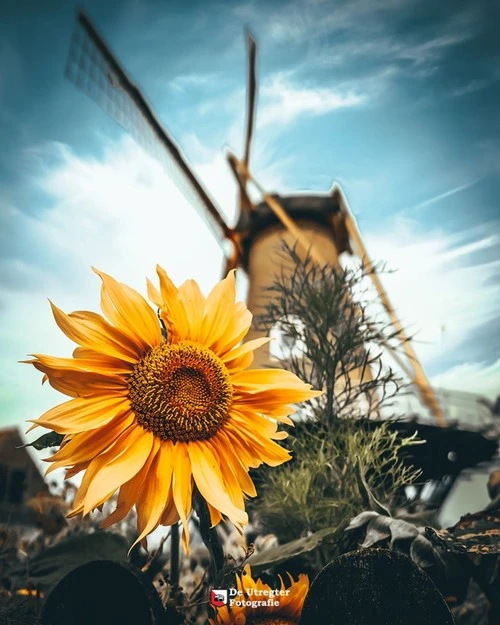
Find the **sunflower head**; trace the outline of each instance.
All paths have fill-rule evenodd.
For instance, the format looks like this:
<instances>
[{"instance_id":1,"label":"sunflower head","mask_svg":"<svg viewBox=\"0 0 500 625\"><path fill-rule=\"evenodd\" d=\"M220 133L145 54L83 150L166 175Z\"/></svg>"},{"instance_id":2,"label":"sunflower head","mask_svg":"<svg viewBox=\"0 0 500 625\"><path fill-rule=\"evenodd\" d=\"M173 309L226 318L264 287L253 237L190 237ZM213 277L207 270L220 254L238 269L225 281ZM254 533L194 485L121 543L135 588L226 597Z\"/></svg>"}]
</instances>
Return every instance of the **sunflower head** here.
<instances>
[{"instance_id":1,"label":"sunflower head","mask_svg":"<svg viewBox=\"0 0 500 625\"><path fill-rule=\"evenodd\" d=\"M237 587L238 593L229 604L218 609L214 619L209 619L210 625L297 625L300 619L303 605L309 589L309 580L307 575L301 573L296 581L288 574L290 584L286 585L280 575L280 589L273 589L259 579L254 580L251 575L250 567L246 566L241 576L237 576Z\"/></svg>"},{"instance_id":2,"label":"sunflower head","mask_svg":"<svg viewBox=\"0 0 500 625\"><path fill-rule=\"evenodd\" d=\"M44 413L32 426L42 426L64 435L62 447L46 461L51 463L49 471L66 466L68 477L84 472L71 515L89 513L118 492L117 507L104 522L105 527L123 519L135 505L140 541L158 526L183 522L185 549L188 545L188 518L192 508L192 495L195 489L207 503L212 526L226 518L239 528L247 522L244 498L257 494L248 471L265 463L274 467L290 459L290 454L277 443L287 435L277 430L280 422L291 424L292 405L320 394L291 373L280 369L252 370L253 351L269 339L261 339L240 343L249 330L252 316L243 302L235 302L235 279L233 271L204 297L193 279L176 288L162 268L158 267L159 289L148 282L148 296L159 311L159 316L139 293L102 272L95 271L102 278L101 301L102 315L84 310L67 314L52 304L55 321L63 332L78 345L69 359L36 354L28 362L44 374L44 379L71 399ZM164 339L161 323L167 331Z\"/></svg>"}]
</instances>

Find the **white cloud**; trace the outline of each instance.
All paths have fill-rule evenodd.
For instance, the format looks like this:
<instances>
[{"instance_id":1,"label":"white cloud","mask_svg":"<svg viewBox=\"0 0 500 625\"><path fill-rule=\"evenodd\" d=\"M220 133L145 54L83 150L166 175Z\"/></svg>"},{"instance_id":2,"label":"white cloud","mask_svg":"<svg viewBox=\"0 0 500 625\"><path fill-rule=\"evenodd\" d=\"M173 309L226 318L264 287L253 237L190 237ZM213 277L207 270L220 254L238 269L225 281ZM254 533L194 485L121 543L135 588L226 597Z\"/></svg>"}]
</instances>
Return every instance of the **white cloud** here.
<instances>
[{"instance_id":1,"label":"white cloud","mask_svg":"<svg viewBox=\"0 0 500 625\"><path fill-rule=\"evenodd\" d=\"M161 165L147 155L127 136L120 141L109 143L102 160L79 158L62 145L60 163L46 172L40 183L42 188L52 199L52 206L39 226L41 234L50 245L59 247L66 254L71 265L95 264L123 274L143 287L145 270L153 271L155 262L162 264L172 273L175 280L181 280L200 270L199 259L200 249L204 249L210 261L203 265L201 281L208 285L221 259L221 250L212 237L207 237L207 228L202 219L187 202L174 183L165 173Z\"/></svg>"},{"instance_id":2,"label":"white cloud","mask_svg":"<svg viewBox=\"0 0 500 625\"><path fill-rule=\"evenodd\" d=\"M498 317L500 306L500 293L495 281L500 275L500 261L466 264L467 257L474 252L491 248L499 244L499 236L491 236L488 223L474 230L456 234L443 233L437 230L421 233L412 221L399 219L383 232L366 233L365 238L369 253L374 261L385 261L393 273L381 275L381 279L394 306L403 324L411 334L416 334L414 347L424 365L436 364L482 326ZM475 236L474 242L464 242Z\"/></svg>"},{"instance_id":3,"label":"white cloud","mask_svg":"<svg viewBox=\"0 0 500 625\"><path fill-rule=\"evenodd\" d=\"M353 0L332 2L317 2L313 0L301 0L297 2L290 2L284 7L277 8L272 19L266 20L267 34L275 42L288 44L290 40L311 42L311 32L315 40L349 32L350 40L345 46L339 41L335 41L335 49L348 51L355 54L359 51L363 54L376 51L377 47L382 54L390 53L419 62L439 54L441 50L466 40L475 34L477 28L479 12L471 7L450 13L443 21L438 35L426 37L426 31L419 29L419 37L408 37L410 29L405 28L397 39L391 32L397 33L401 18L407 12L419 9L419 0Z\"/></svg>"},{"instance_id":4,"label":"white cloud","mask_svg":"<svg viewBox=\"0 0 500 625\"><path fill-rule=\"evenodd\" d=\"M493 172L497 170L497 168L491 169L484 173L480 176L470 181L443 192L428 199L416 205L414 209L424 208L450 196L454 195L463 191L475 185Z\"/></svg>"},{"instance_id":5,"label":"white cloud","mask_svg":"<svg viewBox=\"0 0 500 625\"><path fill-rule=\"evenodd\" d=\"M261 86L257 125L263 127L278 123L282 124L289 123L303 114L314 115L322 115L336 110L358 106L364 101L364 97L352 91L342 93L338 90L322 87L299 87L291 83L285 73L277 73Z\"/></svg>"},{"instance_id":6,"label":"white cloud","mask_svg":"<svg viewBox=\"0 0 500 625\"><path fill-rule=\"evenodd\" d=\"M184 92L187 88L205 86L217 80L217 75L213 73L199 74L201 73L193 73L189 74L185 74L177 76L168 83L171 89L177 92Z\"/></svg>"},{"instance_id":7,"label":"white cloud","mask_svg":"<svg viewBox=\"0 0 500 625\"><path fill-rule=\"evenodd\" d=\"M442 15L437 11L434 27L428 29L424 21L419 28L411 28L405 19L405 15L421 12L421 0L356 0L328 2L313 0L290 1L266 12L264 19L251 4L238 9L237 14L261 24L259 30L263 39L268 39L278 46L289 46L292 40L295 47L302 46L303 64L306 69L310 64L339 67L356 64L361 61L362 66L368 64L368 75L357 79L363 81L375 74L379 75L382 68L422 78L432 74L440 64L442 57L451 49L477 35L481 17L480 9L471 5ZM386 84L391 77L391 73L382 78Z\"/></svg>"},{"instance_id":8,"label":"white cloud","mask_svg":"<svg viewBox=\"0 0 500 625\"><path fill-rule=\"evenodd\" d=\"M395 34L382 30L375 36L370 37L354 36L347 41L323 49L324 54L321 62L325 65L340 65L361 59L370 59L374 61L382 61L389 62L392 68L397 61L411 61L414 66L419 69L419 74L422 78L431 73L433 64L438 61L444 52L451 47L455 46L468 40L472 33L453 29L450 33L427 39L421 37L406 39ZM407 63L402 71L408 71ZM427 66L426 71L422 70L422 66Z\"/></svg>"},{"instance_id":9,"label":"white cloud","mask_svg":"<svg viewBox=\"0 0 500 625\"><path fill-rule=\"evenodd\" d=\"M493 363L489 364L481 362L466 362L451 368L438 375L433 378L433 382L436 386L444 389L457 390L473 393L477 393L488 397L493 400L500 395L500 358Z\"/></svg>"},{"instance_id":10,"label":"white cloud","mask_svg":"<svg viewBox=\"0 0 500 625\"><path fill-rule=\"evenodd\" d=\"M452 96L456 97L460 97L483 89L491 85L496 82L500 79L500 71L496 68L492 68L492 74L488 78L480 79L474 79L467 82L460 87L456 89L452 92Z\"/></svg>"},{"instance_id":11,"label":"white cloud","mask_svg":"<svg viewBox=\"0 0 500 625\"><path fill-rule=\"evenodd\" d=\"M388 48L386 54L395 54L398 58L414 61L417 65L432 62L438 59L444 51L451 47L455 46L468 40L474 33L473 29L466 28L467 24L462 20L457 20L458 23L450 25L449 31L438 36L408 45L404 43L394 41Z\"/></svg>"},{"instance_id":12,"label":"white cloud","mask_svg":"<svg viewBox=\"0 0 500 625\"><path fill-rule=\"evenodd\" d=\"M348 29L359 28L359 24L369 24L366 19L368 15L373 23L373 16L377 14L381 7L381 3L370 0L350 0L346 2L317 2L313 0L301 0L300 2L294 1L275 9L274 14L267 19L265 25L268 36L277 43L287 43L291 41L311 40L311 32L317 37L329 35ZM249 17L247 8L247 18Z\"/></svg>"},{"instance_id":13,"label":"white cloud","mask_svg":"<svg viewBox=\"0 0 500 625\"><path fill-rule=\"evenodd\" d=\"M428 206L448 197L456 194L476 184L477 180L475 180L458 186L441 193L429 199L422 202L415 206L415 209L422 208Z\"/></svg>"}]
</instances>

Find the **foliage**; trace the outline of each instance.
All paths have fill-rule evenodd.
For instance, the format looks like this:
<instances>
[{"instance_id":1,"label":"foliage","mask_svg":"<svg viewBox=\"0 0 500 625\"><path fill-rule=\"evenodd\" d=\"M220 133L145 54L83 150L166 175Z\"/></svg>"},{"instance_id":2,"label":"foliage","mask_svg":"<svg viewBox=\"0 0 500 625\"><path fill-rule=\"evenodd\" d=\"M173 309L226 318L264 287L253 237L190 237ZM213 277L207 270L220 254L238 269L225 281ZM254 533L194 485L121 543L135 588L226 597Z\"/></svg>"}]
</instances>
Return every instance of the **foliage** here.
<instances>
[{"instance_id":1,"label":"foliage","mask_svg":"<svg viewBox=\"0 0 500 625\"><path fill-rule=\"evenodd\" d=\"M278 328L287 349L282 356L284 365L304 380L325 391L324 395L312 401L290 434L287 445L292 449L294 460L263 474L260 495L254 506L254 512L266 530L275 533L283 543L327 528L344 527L351 518L378 500L387 503L403 485L411 483L419 473L402 462L401 454L407 446L418 443L413 437L405 438L390 430L388 421L379 420L376 424L366 418L380 416L380 411L402 388L401 381L393 370L383 363L382 348L397 348L399 339L391 325L375 314L376 302L366 285L368 274L362 269L345 269L330 266L320 267L307 258L303 261L293 249L286 249L290 271L280 277L271 288L270 303L259 321L262 329ZM373 493L372 502L366 493Z\"/></svg>"},{"instance_id":2,"label":"foliage","mask_svg":"<svg viewBox=\"0 0 500 625\"><path fill-rule=\"evenodd\" d=\"M34 441L22 446L25 447L32 447L37 450L42 450L53 447L59 447L64 439L64 435L60 434L56 432L49 432L44 434Z\"/></svg>"},{"instance_id":3,"label":"foliage","mask_svg":"<svg viewBox=\"0 0 500 625\"><path fill-rule=\"evenodd\" d=\"M417 476L418 472L404 465L399 456L405 447L415 442L414 439L402 439L397 433L389 431L387 424L382 424L372 431L359 428L356 423L340 422L333 436L325 436L326 430L317 427L317 432L303 436L304 425L299 425L291 441L291 447L294 453L294 460L286 465L266 473L262 493L255 510L264 527L285 542L325 528L343 525L369 505L365 492L358 476L362 471L367 483L378 499L385 501L401 486L410 483Z\"/></svg>"},{"instance_id":4,"label":"foliage","mask_svg":"<svg viewBox=\"0 0 500 625\"><path fill-rule=\"evenodd\" d=\"M285 545L273 547L265 551L251 556L248 561L254 573L258 573L271 567L274 567L294 557L301 556L312 551L325 541L330 540L338 533L338 528L325 528L312 534L289 542Z\"/></svg>"},{"instance_id":5,"label":"foliage","mask_svg":"<svg viewBox=\"0 0 500 625\"><path fill-rule=\"evenodd\" d=\"M313 262L310 258L302 259L293 248L285 247L282 253L290 258L282 264L288 269L268 290L269 302L257 322L261 330L270 331L273 327L278 330L281 342L286 345L286 351L280 359L281 364L315 387L325 390L325 394L311 405L317 419L326 424L343 417L362 418L377 415L379 410L401 391L402 381L394 371L383 362L383 349L399 352L402 345L400 336L391 323L380 312L379 300L371 288L370 273L362 267L349 269L331 265L321 266ZM375 267L373 271L381 271L382 267Z\"/></svg>"}]
</instances>

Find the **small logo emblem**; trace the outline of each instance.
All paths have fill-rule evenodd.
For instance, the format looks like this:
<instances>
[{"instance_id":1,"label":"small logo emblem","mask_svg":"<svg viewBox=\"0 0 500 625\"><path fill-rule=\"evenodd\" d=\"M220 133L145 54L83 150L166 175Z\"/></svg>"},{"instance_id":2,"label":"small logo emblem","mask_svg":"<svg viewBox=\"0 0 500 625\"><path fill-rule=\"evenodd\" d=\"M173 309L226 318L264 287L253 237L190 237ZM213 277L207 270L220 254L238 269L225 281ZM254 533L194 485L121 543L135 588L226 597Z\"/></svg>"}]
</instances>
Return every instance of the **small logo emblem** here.
<instances>
[{"instance_id":1,"label":"small logo emblem","mask_svg":"<svg viewBox=\"0 0 500 625\"><path fill-rule=\"evenodd\" d=\"M228 593L227 589L212 589L210 595L210 602L213 607L220 607L227 604L228 597Z\"/></svg>"}]
</instances>

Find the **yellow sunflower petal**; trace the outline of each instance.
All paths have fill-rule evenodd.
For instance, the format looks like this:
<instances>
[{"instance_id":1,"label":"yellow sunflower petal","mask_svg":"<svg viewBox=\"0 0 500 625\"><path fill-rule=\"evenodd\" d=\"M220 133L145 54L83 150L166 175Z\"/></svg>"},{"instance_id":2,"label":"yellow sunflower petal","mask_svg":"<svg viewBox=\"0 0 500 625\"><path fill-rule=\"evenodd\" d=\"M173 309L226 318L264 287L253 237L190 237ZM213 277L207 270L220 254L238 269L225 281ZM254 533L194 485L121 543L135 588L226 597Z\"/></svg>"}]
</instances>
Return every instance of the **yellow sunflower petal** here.
<instances>
[{"instance_id":1,"label":"yellow sunflower petal","mask_svg":"<svg viewBox=\"0 0 500 625\"><path fill-rule=\"evenodd\" d=\"M63 434L71 434L89 430L107 424L116 416L130 409L129 399L121 395L104 396L94 398L79 398L70 400L51 409L45 413L38 419L32 421L37 426L42 426Z\"/></svg>"},{"instance_id":2,"label":"yellow sunflower petal","mask_svg":"<svg viewBox=\"0 0 500 625\"><path fill-rule=\"evenodd\" d=\"M240 302L233 306L233 314L223 333L213 344L208 346L221 357L228 351L236 346L245 337L249 330L252 322L252 315L244 303Z\"/></svg>"},{"instance_id":3,"label":"yellow sunflower petal","mask_svg":"<svg viewBox=\"0 0 500 625\"><path fill-rule=\"evenodd\" d=\"M70 339L84 347L92 349L127 362L137 362L137 355L126 336L97 315L89 313L85 318L82 313L73 313L69 316L50 302L56 323L59 327L66 335Z\"/></svg>"},{"instance_id":4,"label":"yellow sunflower petal","mask_svg":"<svg viewBox=\"0 0 500 625\"><path fill-rule=\"evenodd\" d=\"M32 364L41 371L46 371L42 367L62 375L66 372L76 371L108 376L113 379L123 379L123 376L131 373L131 365L115 359L110 362L105 359L102 354L97 354L97 359L86 358L59 358L41 354L32 354L34 360L21 361L30 364Z\"/></svg>"},{"instance_id":5,"label":"yellow sunflower petal","mask_svg":"<svg viewBox=\"0 0 500 625\"><path fill-rule=\"evenodd\" d=\"M206 299L205 312L202 331L200 335L200 341L209 346L215 344L224 332L233 315L233 309L235 301L236 288L235 287L235 270L229 272L227 277L216 285L209 294Z\"/></svg>"},{"instance_id":6,"label":"yellow sunflower petal","mask_svg":"<svg viewBox=\"0 0 500 625\"><path fill-rule=\"evenodd\" d=\"M198 442L193 442L188 445L188 451L194 480L197 487L204 499L228 518L234 525L239 526L244 525L249 521L246 512L236 507L231 500L227 492L225 480L216 459L208 447Z\"/></svg>"},{"instance_id":7,"label":"yellow sunflower petal","mask_svg":"<svg viewBox=\"0 0 500 625\"><path fill-rule=\"evenodd\" d=\"M231 372L232 375L247 368L252 364L254 357L253 352L260 347L268 343L271 339L267 337L263 337L248 341L237 347L227 352L221 356L221 360Z\"/></svg>"},{"instance_id":8,"label":"yellow sunflower petal","mask_svg":"<svg viewBox=\"0 0 500 625\"><path fill-rule=\"evenodd\" d=\"M243 389L247 392L268 390L266 389L274 390L281 388L286 391L291 390L299 390L310 394L311 398L322 394L321 391L313 391L310 386L302 381L293 373L285 370L268 368L269 369L251 369L236 373L233 377L234 388Z\"/></svg>"},{"instance_id":9,"label":"yellow sunflower petal","mask_svg":"<svg viewBox=\"0 0 500 625\"><path fill-rule=\"evenodd\" d=\"M144 298L132 288L118 282L108 275L95 269L94 270L103 280L104 294L103 302L106 309L105 313L116 326L122 328L128 336L141 339L143 347L152 347L158 345L161 339L161 331L157 317L155 313Z\"/></svg>"},{"instance_id":10,"label":"yellow sunflower petal","mask_svg":"<svg viewBox=\"0 0 500 625\"><path fill-rule=\"evenodd\" d=\"M213 447L217 450L218 456L223 458L232 471L242 492L254 498L257 494L255 486L248 472L249 467L244 465L241 459L234 448L230 443L224 432L220 432L213 440Z\"/></svg>"},{"instance_id":11,"label":"yellow sunflower petal","mask_svg":"<svg viewBox=\"0 0 500 625\"><path fill-rule=\"evenodd\" d=\"M92 481L114 452L113 449L116 445L117 441L104 453L99 455L95 458L87 465L79 487L75 495L73 503L73 508L67 516L70 517L83 513L84 501L85 496Z\"/></svg>"},{"instance_id":12,"label":"yellow sunflower petal","mask_svg":"<svg viewBox=\"0 0 500 625\"><path fill-rule=\"evenodd\" d=\"M178 296L184 307L187 319L189 320L189 332L184 338L197 342L202 328L202 323L204 315L205 299L200 290L199 286L195 280L187 280L178 288Z\"/></svg>"},{"instance_id":13,"label":"yellow sunflower petal","mask_svg":"<svg viewBox=\"0 0 500 625\"><path fill-rule=\"evenodd\" d=\"M102 452L117 439L119 435L130 427L134 420L134 415L130 412L116 418L106 425L89 431L77 434L57 451L54 455L44 461L52 463L47 472L48 473L58 468L66 466L68 464L77 464L82 462L89 461Z\"/></svg>"},{"instance_id":14,"label":"yellow sunflower petal","mask_svg":"<svg viewBox=\"0 0 500 625\"><path fill-rule=\"evenodd\" d=\"M235 507L240 510L244 510L244 500L242 488L237 479L231 462L228 462L227 453L220 455L217 447L210 440L205 443L209 447L215 460L219 466L224 466L223 473L224 481L230 500Z\"/></svg>"},{"instance_id":15,"label":"yellow sunflower petal","mask_svg":"<svg viewBox=\"0 0 500 625\"><path fill-rule=\"evenodd\" d=\"M166 313L168 317L167 321L170 321L175 328L177 334L181 339L185 339L189 334L189 323L183 303L180 299L178 290L172 282L163 268L158 265L157 272L160 282L160 289L162 300L161 315Z\"/></svg>"},{"instance_id":16,"label":"yellow sunflower petal","mask_svg":"<svg viewBox=\"0 0 500 625\"><path fill-rule=\"evenodd\" d=\"M251 447L254 457L258 458L260 463L264 462L270 466L278 466L284 462L288 461L291 457L289 452L277 444L273 441L269 441L262 437L248 430L244 435L246 447ZM236 426L232 423L228 423L226 430L227 435L233 439L243 438L241 431L241 427Z\"/></svg>"},{"instance_id":17,"label":"yellow sunflower petal","mask_svg":"<svg viewBox=\"0 0 500 625\"><path fill-rule=\"evenodd\" d=\"M183 443L177 443L171 447L173 456L173 460L176 470L173 477L173 499L183 527L183 543L185 551L188 552L189 538L188 517L190 513L192 504L192 471L190 458L187 449L187 445Z\"/></svg>"},{"instance_id":18,"label":"yellow sunflower petal","mask_svg":"<svg viewBox=\"0 0 500 625\"><path fill-rule=\"evenodd\" d=\"M104 284L101 287L101 309L105 316L114 326L119 328L122 333L126 335L129 340L134 344L134 347L137 353L141 353L147 345L142 341L140 337L135 335L133 330L129 328L128 324L124 323L124 320L115 307L111 298Z\"/></svg>"},{"instance_id":19,"label":"yellow sunflower petal","mask_svg":"<svg viewBox=\"0 0 500 625\"><path fill-rule=\"evenodd\" d=\"M174 525L180 521L180 516L174 503L170 501L165 509L162 514L160 523L164 526ZM189 551L186 547L189 541L183 541L185 548L186 553Z\"/></svg>"},{"instance_id":20,"label":"yellow sunflower petal","mask_svg":"<svg viewBox=\"0 0 500 625\"><path fill-rule=\"evenodd\" d=\"M73 466L65 470L65 478L66 480L71 478L77 475L88 468L90 461L86 461L86 462L77 463Z\"/></svg>"},{"instance_id":21,"label":"yellow sunflower petal","mask_svg":"<svg viewBox=\"0 0 500 625\"><path fill-rule=\"evenodd\" d=\"M128 390L126 381L121 377L114 377L107 375L93 372L74 370L67 370L63 373L58 367L49 367L38 361L32 361L31 364L38 370L46 374L46 378L52 387L65 394L72 397L90 397L105 394L127 394Z\"/></svg>"},{"instance_id":22,"label":"yellow sunflower petal","mask_svg":"<svg viewBox=\"0 0 500 625\"><path fill-rule=\"evenodd\" d=\"M134 427L121 434L120 447L117 443L117 451L122 452L105 465L89 486L84 502L84 514L95 508L98 501L109 492L115 492L120 486L134 477L143 467L153 448L153 434L138 427Z\"/></svg>"},{"instance_id":23,"label":"yellow sunflower petal","mask_svg":"<svg viewBox=\"0 0 500 625\"><path fill-rule=\"evenodd\" d=\"M147 279L147 286L148 298L159 308L161 308L163 301L160 293L159 292L149 279Z\"/></svg>"},{"instance_id":24,"label":"yellow sunflower petal","mask_svg":"<svg viewBox=\"0 0 500 625\"><path fill-rule=\"evenodd\" d=\"M172 455L169 448L162 444L146 479L144 485L144 493L137 502L138 528L139 536L131 547L140 542L159 525L163 511L166 505L171 487L173 468L173 462Z\"/></svg>"},{"instance_id":25,"label":"yellow sunflower petal","mask_svg":"<svg viewBox=\"0 0 500 625\"><path fill-rule=\"evenodd\" d=\"M119 492L116 509L101 523L101 528L107 528L125 518L125 517L139 500L140 500L144 483L149 473L152 464L155 459L160 447L160 441L154 437L152 450L143 466L140 470L133 478L122 485Z\"/></svg>"},{"instance_id":26,"label":"yellow sunflower petal","mask_svg":"<svg viewBox=\"0 0 500 625\"><path fill-rule=\"evenodd\" d=\"M223 518L219 510L215 508L208 503L207 502L207 507L209 512L210 520L212 527L215 526L223 520Z\"/></svg>"}]
</instances>

